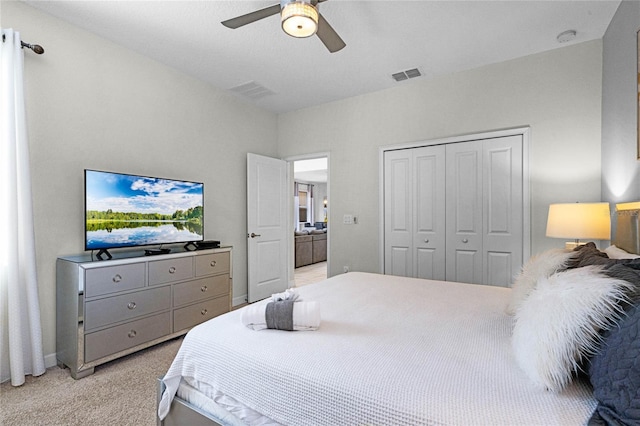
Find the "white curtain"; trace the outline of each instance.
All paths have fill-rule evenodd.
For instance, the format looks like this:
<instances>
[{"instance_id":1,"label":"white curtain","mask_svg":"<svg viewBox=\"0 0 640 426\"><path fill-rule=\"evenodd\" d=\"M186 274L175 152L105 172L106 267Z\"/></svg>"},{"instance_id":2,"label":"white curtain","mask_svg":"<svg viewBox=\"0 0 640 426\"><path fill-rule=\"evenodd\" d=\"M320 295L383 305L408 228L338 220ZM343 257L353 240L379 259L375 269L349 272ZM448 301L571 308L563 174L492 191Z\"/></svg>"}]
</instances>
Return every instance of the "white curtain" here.
<instances>
[{"instance_id":1,"label":"white curtain","mask_svg":"<svg viewBox=\"0 0 640 426\"><path fill-rule=\"evenodd\" d=\"M299 200L299 185L298 183L294 183L294 216L295 230L298 231L300 230L300 224L299 219L300 221L299 208L300 207Z\"/></svg>"},{"instance_id":2,"label":"white curtain","mask_svg":"<svg viewBox=\"0 0 640 426\"><path fill-rule=\"evenodd\" d=\"M36 376L45 373L36 270L36 263L28 144L26 130L23 77L24 59L19 33L9 29L2 29L3 40L0 44L0 324L0 350L1 378L3 382L11 378L12 385L18 386L24 383L27 373Z\"/></svg>"},{"instance_id":3,"label":"white curtain","mask_svg":"<svg viewBox=\"0 0 640 426\"><path fill-rule=\"evenodd\" d=\"M308 189L309 199L307 208L309 213L308 214L308 222L313 226L315 222L315 211L314 198L313 191L314 185L310 184L309 186L308 184Z\"/></svg>"}]
</instances>

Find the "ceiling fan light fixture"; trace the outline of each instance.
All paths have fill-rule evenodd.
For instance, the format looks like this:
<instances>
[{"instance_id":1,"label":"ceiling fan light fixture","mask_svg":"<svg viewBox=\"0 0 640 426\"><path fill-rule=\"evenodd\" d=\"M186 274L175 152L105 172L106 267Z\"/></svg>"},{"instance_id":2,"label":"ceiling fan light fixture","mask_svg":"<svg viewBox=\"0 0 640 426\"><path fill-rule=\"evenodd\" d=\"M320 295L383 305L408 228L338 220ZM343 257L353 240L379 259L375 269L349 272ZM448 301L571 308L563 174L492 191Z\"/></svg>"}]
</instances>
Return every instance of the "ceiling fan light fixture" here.
<instances>
[{"instance_id":1,"label":"ceiling fan light fixture","mask_svg":"<svg viewBox=\"0 0 640 426\"><path fill-rule=\"evenodd\" d=\"M318 26L318 11L312 4L302 1L293 1L283 6L281 12L281 22L283 30L290 36L298 38L310 37L316 33Z\"/></svg>"}]
</instances>

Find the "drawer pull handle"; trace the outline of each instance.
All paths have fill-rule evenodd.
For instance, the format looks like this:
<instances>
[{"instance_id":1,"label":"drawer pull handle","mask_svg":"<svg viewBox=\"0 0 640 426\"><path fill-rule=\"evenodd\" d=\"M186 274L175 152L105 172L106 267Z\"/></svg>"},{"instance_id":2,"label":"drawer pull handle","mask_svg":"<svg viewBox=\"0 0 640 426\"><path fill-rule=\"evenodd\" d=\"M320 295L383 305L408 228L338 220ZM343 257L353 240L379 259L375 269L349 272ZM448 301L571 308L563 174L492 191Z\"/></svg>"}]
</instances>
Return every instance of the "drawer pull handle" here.
<instances>
[{"instance_id":1,"label":"drawer pull handle","mask_svg":"<svg viewBox=\"0 0 640 426\"><path fill-rule=\"evenodd\" d=\"M122 276L118 274L116 274L112 279L112 280L114 283L118 283L122 280Z\"/></svg>"},{"instance_id":2,"label":"drawer pull handle","mask_svg":"<svg viewBox=\"0 0 640 426\"><path fill-rule=\"evenodd\" d=\"M461 241L466 244L467 243L470 241L466 238L465 238Z\"/></svg>"},{"instance_id":3,"label":"drawer pull handle","mask_svg":"<svg viewBox=\"0 0 640 426\"><path fill-rule=\"evenodd\" d=\"M210 267L215 267L217 262L214 260L212 260L210 264L212 266Z\"/></svg>"},{"instance_id":4,"label":"drawer pull handle","mask_svg":"<svg viewBox=\"0 0 640 426\"><path fill-rule=\"evenodd\" d=\"M127 306L128 308L128 309L132 310L136 308L137 306L135 302L129 302Z\"/></svg>"},{"instance_id":5,"label":"drawer pull handle","mask_svg":"<svg viewBox=\"0 0 640 426\"><path fill-rule=\"evenodd\" d=\"M203 309L201 312L201 316L202 314L203 316L207 314L208 313L207 309Z\"/></svg>"},{"instance_id":6,"label":"drawer pull handle","mask_svg":"<svg viewBox=\"0 0 640 426\"><path fill-rule=\"evenodd\" d=\"M135 338L137 334L138 333L134 330L130 330L128 334L128 337L131 338Z\"/></svg>"},{"instance_id":7,"label":"drawer pull handle","mask_svg":"<svg viewBox=\"0 0 640 426\"><path fill-rule=\"evenodd\" d=\"M202 286L200 290L202 291L200 292L206 292L208 288L205 284L204 286Z\"/></svg>"},{"instance_id":8,"label":"drawer pull handle","mask_svg":"<svg viewBox=\"0 0 640 426\"><path fill-rule=\"evenodd\" d=\"M425 243L429 243L429 239L425 239L424 241Z\"/></svg>"},{"instance_id":9,"label":"drawer pull handle","mask_svg":"<svg viewBox=\"0 0 640 426\"><path fill-rule=\"evenodd\" d=\"M169 268L169 272L170 274L174 274L176 270L176 268L172 266L172 267Z\"/></svg>"}]
</instances>

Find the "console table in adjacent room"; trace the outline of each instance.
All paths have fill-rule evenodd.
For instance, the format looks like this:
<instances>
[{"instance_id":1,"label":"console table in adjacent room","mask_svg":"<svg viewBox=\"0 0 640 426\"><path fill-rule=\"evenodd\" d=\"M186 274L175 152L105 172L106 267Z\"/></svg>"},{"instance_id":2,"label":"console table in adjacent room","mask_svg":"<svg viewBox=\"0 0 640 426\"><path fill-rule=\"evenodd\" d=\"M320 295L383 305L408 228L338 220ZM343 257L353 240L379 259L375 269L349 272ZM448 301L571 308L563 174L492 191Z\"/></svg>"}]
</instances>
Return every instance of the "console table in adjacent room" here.
<instances>
[{"instance_id":1,"label":"console table in adjacent room","mask_svg":"<svg viewBox=\"0 0 640 426\"><path fill-rule=\"evenodd\" d=\"M222 247L214 249L179 252L154 256L144 256L128 253L112 260L96 261L89 256L63 257L57 259L56 286L56 334L56 347L58 366L69 368L72 377L78 379L93 373L96 366L184 334L193 326L231 310L232 292L232 247Z\"/></svg>"}]
</instances>

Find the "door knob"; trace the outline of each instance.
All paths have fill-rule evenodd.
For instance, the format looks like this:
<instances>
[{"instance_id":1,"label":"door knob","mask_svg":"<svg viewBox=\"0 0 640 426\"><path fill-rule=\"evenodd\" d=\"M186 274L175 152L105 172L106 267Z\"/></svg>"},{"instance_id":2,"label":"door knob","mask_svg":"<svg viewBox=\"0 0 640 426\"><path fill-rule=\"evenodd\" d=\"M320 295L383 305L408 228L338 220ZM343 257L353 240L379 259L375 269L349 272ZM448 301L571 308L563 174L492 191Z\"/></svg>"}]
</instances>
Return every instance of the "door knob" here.
<instances>
[{"instance_id":1,"label":"door knob","mask_svg":"<svg viewBox=\"0 0 640 426\"><path fill-rule=\"evenodd\" d=\"M465 238L461 241L466 244L466 242L467 244L469 240Z\"/></svg>"},{"instance_id":2,"label":"door knob","mask_svg":"<svg viewBox=\"0 0 640 426\"><path fill-rule=\"evenodd\" d=\"M261 236L260 234L256 234L252 232L250 235L251 238L259 237Z\"/></svg>"}]
</instances>

